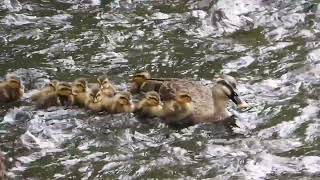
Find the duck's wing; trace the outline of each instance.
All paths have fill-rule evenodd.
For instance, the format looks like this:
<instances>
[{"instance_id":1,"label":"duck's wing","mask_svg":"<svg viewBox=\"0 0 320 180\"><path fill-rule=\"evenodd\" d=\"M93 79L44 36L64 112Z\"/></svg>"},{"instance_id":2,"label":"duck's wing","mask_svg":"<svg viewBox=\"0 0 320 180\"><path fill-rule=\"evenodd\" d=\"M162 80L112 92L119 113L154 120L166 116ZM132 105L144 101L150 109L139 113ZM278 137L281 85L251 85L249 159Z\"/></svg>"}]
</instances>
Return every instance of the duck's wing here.
<instances>
[{"instance_id":1,"label":"duck's wing","mask_svg":"<svg viewBox=\"0 0 320 180\"><path fill-rule=\"evenodd\" d=\"M187 92L191 95L193 104L194 106L194 112L192 118L195 121L199 122L206 121L205 119L210 118L213 114L213 108L214 108L211 88L208 86L202 84L201 82L197 81L192 81L186 80L182 79L184 80L172 81L164 81L159 91L160 97L161 95L161 100L165 101L170 100L175 98L175 95L177 91L181 91L182 90Z\"/></svg>"}]
</instances>

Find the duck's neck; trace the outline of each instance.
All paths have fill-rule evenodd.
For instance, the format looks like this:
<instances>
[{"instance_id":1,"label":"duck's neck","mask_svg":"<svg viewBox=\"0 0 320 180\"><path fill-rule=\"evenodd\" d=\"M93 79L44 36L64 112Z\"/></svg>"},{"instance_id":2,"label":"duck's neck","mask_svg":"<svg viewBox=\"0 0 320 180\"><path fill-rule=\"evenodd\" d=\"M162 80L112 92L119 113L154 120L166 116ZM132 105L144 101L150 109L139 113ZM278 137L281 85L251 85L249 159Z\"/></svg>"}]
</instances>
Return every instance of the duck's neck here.
<instances>
[{"instance_id":1,"label":"duck's neck","mask_svg":"<svg viewBox=\"0 0 320 180\"><path fill-rule=\"evenodd\" d=\"M222 97L217 97L213 95L213 100L214 106L213 111L214 109L214 114L228 114L227 106L228 104L228 99L220 98Z\"/></svg>"}]
</instances>

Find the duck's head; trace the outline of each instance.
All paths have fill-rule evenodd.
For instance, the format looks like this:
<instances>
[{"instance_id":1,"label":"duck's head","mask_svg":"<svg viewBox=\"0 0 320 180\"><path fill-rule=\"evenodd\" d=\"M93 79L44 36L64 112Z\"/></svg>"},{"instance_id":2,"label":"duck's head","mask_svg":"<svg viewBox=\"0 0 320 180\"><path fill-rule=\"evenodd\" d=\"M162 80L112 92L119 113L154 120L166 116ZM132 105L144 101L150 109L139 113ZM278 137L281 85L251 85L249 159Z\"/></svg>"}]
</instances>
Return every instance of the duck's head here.
<instances>
[{"instance_id":1,"label":"duck's head","mask_svg":"<svg viewBox=\"0 0 320 180\"><path fill-rule=\"evenodd\" d=\"M76 93L86 92L87 90L88 84L86 79L84 78L78 78L80 79L76 79L73 84L73 91Z\"/></svg>"},{"instance_id":2,"label":"duck's head","mask_svg":"<svg viewBox=\"0 0 320 180\"><path fill-rule=\"evenodd\" d=\"M249 105L243 100L242 100L237 92L237 88L236 87L237 83L235 79L232 76L226 75L222 77L224 78L219 78L216 80L216 84L213 88L212 91L214 98L218 98L226 101L229 99L233 101L240 109L244 109L249 107Z\"/></svg>"},{"instance_id":3,"label":"duck's head","mask_svg":"<svg viewBox=\"0 0 320 180\"><path fill-rule=\"evenodd\" d=\"M8 74L6 77L6 79L10 86L13 87L17 88L21 88L23 87L20 77L16 76L18 75L12 74Z\"/></svg>"},{"instance_id":4,"label":"duck's head","mask_svg":"<svg viewBox=\"0 0 320 180\"><path fill-rule=\"evenodd\" d=\"M111 86L111 82L110 81L106 75L101 75L103 76L99 76L97 79L99 85L101 89L109 88Z\"/></svg>"},{"instance_id":5,"label":"duck's head","mask_svg":"<svg viewBox=\"0 0 320 180\"><path fill-rule=\"evenodd\" d=\"M157 106L161 104L160 96L157 92L153 91L148 92L145 96L146 104L150 106Z\"/></svg>"},{"instance_id":6,"label":"duck's head","mask_svg":"<svg viewBox=\"0 0 320 180\"><path fill-rule=\"evenodd\" d=\"M177 92L175 100L180 104L188 104L192 102L192 99L189 93L185 91L180 91L178 92Z\"/></svg>"},{"instance_id":7,"label":"duck's head","mask_svg":"<svg viewBox=\"0 0 320 180\"><path fill-rule=\"evenodd\" d=\"M130 92L133 93L138 93L141 87L147 80L151 78L151 76L149 72L139 72L141 73L136 73L133 77L131 83Z\"/></svg>"},{"instance_id":8,"label":"duck's head","mask_svg":"<svg viewBox=\"0 0 320 180\"><path fill-rule=\"evenodd\" d=\"M91 90L89 94L90 99L92 103L97 103L102 101L101 90L98 88L95 88L91 89Z\"/></svg>"},{"instance_id":9,"label":"duck's head","mask_svg":"<svg viewBox=\"0 0 320 180\"><path fill-rule=\"evenodd\" d=\"M72 88L72 87L69 83L65 82L59 82L57 85L56 90L56 94L60 96L68 96L73 95Z\"/></svg>"}]
</instances>

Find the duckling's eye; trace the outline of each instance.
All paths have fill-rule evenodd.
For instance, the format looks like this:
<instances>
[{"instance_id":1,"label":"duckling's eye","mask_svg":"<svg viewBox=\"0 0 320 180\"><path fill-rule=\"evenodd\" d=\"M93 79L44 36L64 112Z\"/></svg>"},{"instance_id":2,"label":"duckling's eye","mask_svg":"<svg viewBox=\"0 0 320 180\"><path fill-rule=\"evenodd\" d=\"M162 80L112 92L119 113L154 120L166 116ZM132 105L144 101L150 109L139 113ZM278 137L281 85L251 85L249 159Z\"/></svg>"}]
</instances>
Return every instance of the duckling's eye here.
<instances>
[{"instance_id":1,"label":"duckling's eye","mask_svg":"<svg viewBox=\"0 0 320 180\"><path fill-rule=\"evenodd\" d=\"M10 81L11 83L15 83L20 84L20 81L19 80L11 79Z\"/></svg>"},{"instance_id":2,"label":"duckling's eye","mask_svg":"<svg viewBox=\"0 0 320 180\"><path fill-rule=\"evenodd\" d=\"M153 97L148 97L147 99L157 102L159 101L157 98Z\"/></svg>"},{"instance_id":3,"label":"duckling's eye","mask_svg":"<svg viewBox=\"0 0 320 180\"><path fill-rule=\"evenodd\" d=\"M59 90L64 91L70 91L70 89L66 88L62 88Z\"/></svg>"},{"instance_id":4,"label":"duckling's eye","mask_svg":"<svg viewBox=\"0 0 320 180\"><path fill-rule=\"evenodd\" d=\"M191 102L192 100L190 96L186 95L183 95L179 97L187 102Z\"/></svg>"},{"instance_id":5,"label":"duckling's eye","mask_svg":"<svg viewBox=\"0 0 320 180\"><path fill-rule=\"evenodd\" d=\"M124 97L120 97L119 99L121 104L129 104L129 100L128 99Z\"/></svg>"},{"instance_id":6,"label":"duckling's eye","mask_svg":"<svg viewBox=\"0 0 320 180\"><path fill-rule=\"evenodd\" d=\"M134 82L141 82L145 80L146 79L142 76L135 76L133 79Z\"/></svg>"}]
</instances>

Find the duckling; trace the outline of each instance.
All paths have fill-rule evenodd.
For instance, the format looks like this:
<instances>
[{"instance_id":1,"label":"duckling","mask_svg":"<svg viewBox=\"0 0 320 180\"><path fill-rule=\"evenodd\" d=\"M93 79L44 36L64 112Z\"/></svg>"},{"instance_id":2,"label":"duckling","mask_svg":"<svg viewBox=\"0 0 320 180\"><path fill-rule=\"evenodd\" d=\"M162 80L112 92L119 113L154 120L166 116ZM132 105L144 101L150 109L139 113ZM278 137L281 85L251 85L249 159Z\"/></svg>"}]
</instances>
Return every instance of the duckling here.
<instances>
[{"instance_id":1,"label":"duckling","mask_svg":"<svg viewBox=\"0 0 320 180\"><path fill-rule=\"evenodd\" d=\"M89 109L96 112L99 112L103 110L102 100L101 89L97 87L93 87L90 91L89 95L86 101L85 106Z\"/></svg>"},{"instance_id":2,"label":"duckling","mask_svg":"<svg viewBox=\"0 0 320 180\"><path fill-rule=\"evenodd\" d=\"M4 163L5 159L4 155L0 152L0 179L2 180L6 180L7 178L6 174L6 170L5 161Z\"/></svg>"},{"instance_id":3,"label":"duckling","mask_svg":"<svg viewBox=\"0 0 320 180\"><path fill-rule=\"evenodd\" d=\"M99 76L97 79L99 85L102 93L102 95L112 97L114 96L116 91L114 87L106 75L101 75L103 76Z\"/></svg>"},{"instance_id":4,"label":"duckling","mask_svg":"<svg viewBox=\"0 0 320 180\"><path fill-rule=\"evenodd\" d=\"M133 112L135 108L133 103L132 102L132 98L131 93L127 92L119 92L107 102L104 105L104 107L108 112L113 114L118 113L128 113Z\"/></svg>"},{"instance_id":5,"label":"duckling","mask_svg":"<svg viewBox=\"0 0 320 180\"><path fill-rule=\"evenodd\" d=\"M163 108L161 104L160 96L157 92L153 91L149 91L145 96L138 104L135 110L135 114L136 114L141 117L161 117L163 114Z\"/></svg>"},{"instance_id":6,"label":"duckling","mask_svg":"<svg viewBox=\"0 0 320 180\"><path fill-rule=\"evenodd\" d=\"M48 85L35 94L31 96L31 100L33 101L37 101L37 100L50 94L51 93L55 92L58 84L60 82L56 80L52 80Z\"/></svg>"},{"instance_id":7,"label":"duckling","mask_svg":"<svg viewBox=\"0 0 320 180\"><path fill-rule=\"evenodd\" d=\"M167 123L171 123L183 120L191 116L192 116L194 108L193 109L193 104L191 96L187 92L183 91L178 91L174 100L171 100L166 103L165 104L163 108L163 118Z\"/></svg>"},{"instance_id":8,"label":"duckling","mask_svg":"<svg viewBox=\"0 0 320 180\"><path fill-rule=\"evenodd\" d=\"M132 94L136 94L141 92L158 91L162 84L162 82L160 81L153 81L151 78L151 77L150 73L146 72L142 72L134 75L131 82L130 91Z\"/></svg>"},{"instance_id":9,"label":"duckling","mask_svg":"<svg viewBox=\"0 0 320 180\"><path fill-rule=\"evenodd\" d=\"M11 74L7 76L6 81L0 83L0 104L4 103L13 102L19 100L24 94L24 87L20 79L20 78L13 74Z\"/></svg>"},{"instance_id":10,"label":"duckling","mask_svg":"<svg viewBox=\"0 0 320 180\"><path fill-rule=\"evenodd\" d=\"M87 80L83 78L78 78L80 79L76 79L73 84L72 89L74 96L74 104L79 106L82 107L86 105L86 101L88 101L89 97L89 90Z\"/></svg>"},{"instance_id":11,"label":"duckling","mask_svg":"<svg viewBox=\"0 0 320 180\"><path fill-rule=\"evenodd\" d=\"M36 107L42 109L44 109L53 106L69 106L73 105L74 101L73 93L72 92L72 88L70 84L65 82L59 82L56 87L56 91L43 96L36 101Z\"/></svg>"}]
</instances>

